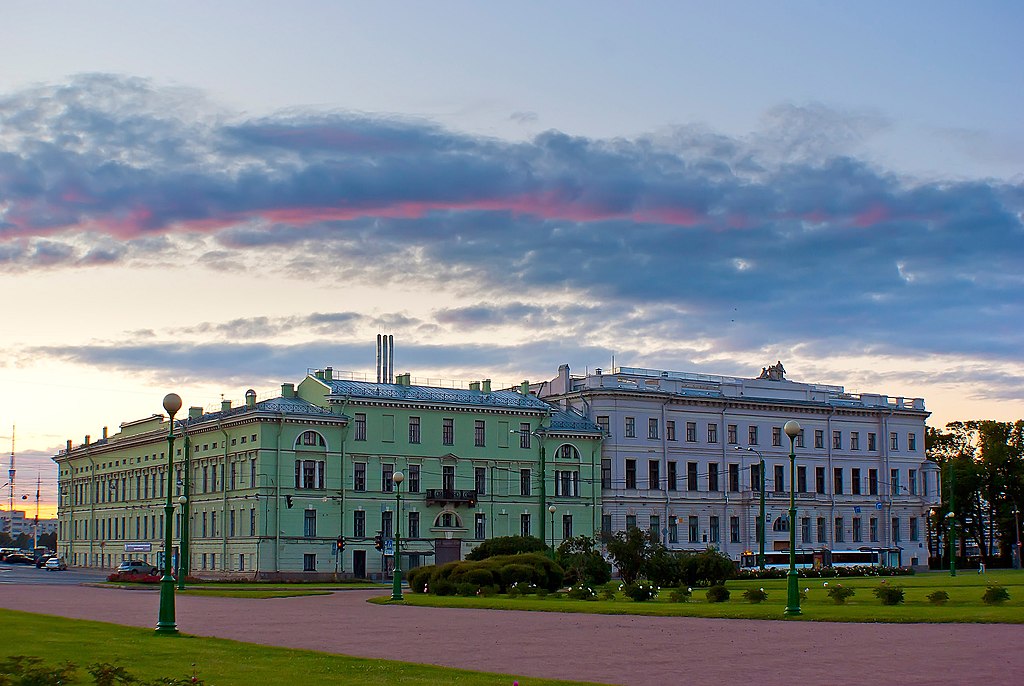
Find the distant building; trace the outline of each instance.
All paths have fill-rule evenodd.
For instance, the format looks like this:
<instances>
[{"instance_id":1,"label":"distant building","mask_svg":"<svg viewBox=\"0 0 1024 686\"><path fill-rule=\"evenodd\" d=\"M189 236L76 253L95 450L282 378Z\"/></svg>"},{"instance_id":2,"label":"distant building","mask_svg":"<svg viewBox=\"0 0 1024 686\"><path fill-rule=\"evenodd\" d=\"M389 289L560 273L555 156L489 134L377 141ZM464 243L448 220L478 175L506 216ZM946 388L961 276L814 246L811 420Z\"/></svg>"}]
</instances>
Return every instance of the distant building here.
<instances>
[{"instance_id":1,"label":"distant building","mask_svg":"<svg viewBox=\"0 0 1024 686\"><path fill-rule=\"evenodd\" d=\"M27 517L24 511L14 510L12 519L10 511L0 510L0 531L7 533L14 537L24 534L31 536L37 531L39 535L55 532L57 527L57 519L40 519L37 523L34 517Z\"/></svg>"},{"instance_id":2,"label":"distant building","mask_svg":"<svg viewBox=\"0 0 1024 686\"><path fill-rule=\"evenodd\" d=\"M314 578L338 575L378 578L393 569L392 538L402 536L403 568L461 557L486 538L508 534L533 534L558 544L565 537L593 533L599 522L600 493L595 484L600 456L600 428L577 412L560 410L530 395L528 385L515 390L491 390L489 380L471 384L469 390L413 385L408 374L398 376L397 383L368 383L337 378L330 367L310 373L298 386L283 383L280 396L259 402L251 390L240 408L225 400L219 412L205 413L197 407L175 420L173 553L177 559L181 531L181 503L188 471L189 558L192 574ZM168 421L161 414L121 425L119 433L69 447L53 458L59 467L59 552L73 565L111 568L127 557L156 564L164 545ZM392 474L403 471L400 514ZM557 520L547 509L554 504Z\"/></svg>"},{"instance_id":3,"label":"distant building","mask_svg":"<svg viewBox=\"0 0 1024 686\"><path fill-rule=\"evenodd\" d=\"M758 549L758 518L760 502L760 453L765 460L766 551L788 549L790 526L796 526L798 548L856 549L863 547L887 549L889 564L927 564L929 509L940 502L939 469L925 458L925 420L929 416L922 399L846 393L842 387L789 381L780 362L764 369L757 379L625 367L573 377L565 364L553 380L533 387L536 394L566 409L578 410L601 427L605 435L601 458L602 529L606 534L634 527L648 529L673 550L699 550L713 545L735 560ZM788 522L790 482L790 442L782 427L791 418L803 427L795 442L798 521Z\"/></svg>"}]
</instances>

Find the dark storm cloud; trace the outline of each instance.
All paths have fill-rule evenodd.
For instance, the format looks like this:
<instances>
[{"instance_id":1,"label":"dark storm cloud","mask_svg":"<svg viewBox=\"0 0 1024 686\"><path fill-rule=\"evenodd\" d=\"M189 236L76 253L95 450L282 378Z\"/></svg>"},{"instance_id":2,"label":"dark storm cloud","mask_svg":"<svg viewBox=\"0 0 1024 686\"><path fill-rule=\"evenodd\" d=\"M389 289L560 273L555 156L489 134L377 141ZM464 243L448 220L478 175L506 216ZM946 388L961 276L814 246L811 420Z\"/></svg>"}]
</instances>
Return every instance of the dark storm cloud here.
<instances>
[{"instance_id":1,"label":"dark storm cloud","mask_svg":"<svg viewBox=\"0 0 1024 686\"><path fill-rule=\"evenodd\" d=\"M1017 360L1024 333L1011 323L1024 320L1019 265L1024 264L1023 195L1021 187L988 181L910 181L855 157L856 142L888 124L876 115L839 113L821 106L781 107L769 114L764 130L743 139L689 127L633 139L590 139L551 130L521 144L459 134L427 122L349 113L288 113L248 121L225 114L191 91L157 89L146 81L95 75L0 97L0 269L26 269L126 262L164 249L175 236L210 236L223 250L248 253L293 251L298 261L313 248L321 258L303 273L381 283L405 280L452 292L475 293L484 305L439 311L443 324L477 326L544 319L557 314L521 304L551 293L570 293L588 307L629 313L632 335L674 331L680 338L803 346L821 354L872 351L981 355ZM225 336L252 339L273 322L218 324ZM602 317L583 313L594 327Z\"/></svg>"}]
</instances>

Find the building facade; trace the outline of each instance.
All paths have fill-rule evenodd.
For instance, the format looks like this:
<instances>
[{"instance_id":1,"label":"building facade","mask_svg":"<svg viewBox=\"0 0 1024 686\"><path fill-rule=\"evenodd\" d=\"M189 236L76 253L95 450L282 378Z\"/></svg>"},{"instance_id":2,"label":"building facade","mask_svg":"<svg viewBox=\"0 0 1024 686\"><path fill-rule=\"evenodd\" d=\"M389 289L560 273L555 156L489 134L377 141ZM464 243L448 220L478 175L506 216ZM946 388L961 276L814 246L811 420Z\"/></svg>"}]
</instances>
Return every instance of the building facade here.
<instances>
[{"instance_id":1,"label":"building facade","mask_svg":"<svg viewBox=\"0 0 1024 686\"><path fill-rule=\"evenodd\" d=\"M408 374L399 376L398 383L369 383L337 379L328 367L311 373L299 384L282 384L281 396L258 402L254 391L247 392L244 406L234 407L227 400L216 413L191 407L186 418L176 418L172 482L174 559L179 557L183 511L188 525L189 570L198 576L249 575L260 577L379 577L393 569L393 537L402 536L403 567L460 558L485 538L527 532L558 544L564 536L593 534L600 521L600 491L594 486L600 458L601 431L576 412L559 410L529 394L529 389L492 391L485 380L465 390L412 385ZM164 547L164 515L168 483L167 436L171 426L162 414L122 424L117 434L72 446L56 455L59 485L58 550L72 565L111 568L128 558L159 565ZM406 476L397 493L393 475L398 470Z\"/></svg>"},{"instance_id":2,"label":"building facade","mask_svg":"<svg viewBox=\"0 0 1024 686\"><path fill-rule=\"evenodd\" d=\"M647 528L672 550L699 550L713 545L737 561L759 547L761 457L764 461L766 550L788 550L790 526L796 526L797 548L830 550L872 548L884 550L888 564L927 565L929 510L940 502L939 469L925 457L925 421L928 416L923 399L846 393L842 387L788 381L781 363L764 369L757 379L631 368L573 376L565 364L553 380L533 387L536 393L566 409L577 409L601 427L605 435L601 460L602 532L609 533L633 527ZM802 428L795 441L797 522L789 522L790 442L782 428L788 420L797 420Z\"/></svg>"}]
</instances>

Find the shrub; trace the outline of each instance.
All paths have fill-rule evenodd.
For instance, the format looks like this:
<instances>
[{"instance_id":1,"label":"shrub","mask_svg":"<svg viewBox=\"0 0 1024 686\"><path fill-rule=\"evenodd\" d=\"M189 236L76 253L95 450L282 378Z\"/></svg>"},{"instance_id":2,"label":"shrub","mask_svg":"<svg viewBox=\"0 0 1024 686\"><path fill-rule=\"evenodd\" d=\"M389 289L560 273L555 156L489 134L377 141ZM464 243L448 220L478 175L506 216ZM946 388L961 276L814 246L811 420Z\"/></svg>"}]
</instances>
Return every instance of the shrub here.
<instances>
[{"instance_id":1,"label":"shrub","mask_svg":"<svg viewBox=\"0 0 1024 686\"><path fill-rule=\"evenodd\" d=\"M603 600L610 601L615 599L615 589L605 587L601 593L601 597Z\"/></svg>"},{"instance_id":2,"label":"shrub","mask_svg":"<svg viewBox=\"0 0 1024 686\"><path fill-rule=\"evenodd\" d=\"M687 602L691 599L692 589L684 586L681 586L672 590L669 597L671 601L676 603Z\"/></svg>"},{"instance_id":3,"label":"shrub","mask_svg":"<svg viewBox=\"0 0 1024 686\"><path fill-rule=\"evenodd\" d=\"M537 592L537 586L529 582L517 582L508 587L508 595L511 597L517 597Z\"/></svg>"},{"instance_id":4,"label":"shrub","mask_svg":"<svg viewBox=\"0 0 1024 686\"><path fill-rule=\"evenodd\" d=\"M524 564L508 564L501 567L500 575L502 584L507 588L520 584L532 584L539 576L536 571L532 566Z\"/></svg>"},{"instance_id":5,"label":"shrub","mask_svg":"<svg viewBox=\"0 0 1024 686\"><path fill-rule=\"evenodd\" d=\"M997 605L1009 600L1010 597L1008 592L1003 586L989 586L982 597L983 603L990 605Z\"/></svg>"},{"instance_id":6,"label":"shrub","mask_svg":"<svg viewBox=\"0 0 1024 686\"><path fill-rule=\"evenodd\" d=\"M464 597L475 596L479 587L474 584L467 582L460 582L455 584L457 594Z\"/></svg>"},{"instance_id":7,"label":"shrub","mask_svg":"<svg viewBox=\"0 0 1024 686\"><path fill-rule=\"evenodd\" d=\"M593 588L584 584L577 584L577 585L570 587L567 593L567 597L576 600L597 600L597 595Z\"/></svg>"},{"instance_id":8,"label":"shrub","mask_svg":"<svg viewBox=\"0 0 1024 686\"><path fill-rule=\"evenodd\" d=\"M429 584L430 576L435 569L434 565L415 567L406 573L406 580L411 591L418 593L425 593L429 591Z\"/></svg>"},{"instance_id":9,"label":"shrub","mask_svg":"<svg viewBox=\"0 0 1024 686\"><path fill-rule=\"evenodd\" d=\"M712 586L706 591L705 595L709 603L715 603L728 601L730 597L730 591L722 584L717 584Z\"/></svg>"},{"instance_id":10,"label":"shrub","mask_svg":"<svg viewBox=\"0 0 1024 686\"><path fill-rule=\"evenodd\" d=\"M517 555L523 553L542 552L547 549L546 544L540 539L530 536L507 536L492 538L484 541L466 555L466 560L477 561L497 556Z\"/></svg>"},{"instance_id":11,"label":"shrub","mask_svg":"<svg viewBox=\"0 0 1024 686\"><path fill-rule=\"evenodd\" d=\"M833 600L835 604L845 604L847 599L855 595L855 591L853 588L839 584L833 584L827 592L828 596Z\"/></svg>"},{"instance_id":12,"label":"shrub","mask_svg":"<svg viewBox=\"0 0 1024 686\"><path fill-rule=\"evenodd\" d=\"M902 587L888 584L884 582L874 589L873 594L881 601L883 605L896 605L904 602L904 591Z\"/></svg>"},{"instance_id":13,"label":"shrub","mask_svg":"<svg viewBox=\"0 0 1024 686\"><path fill-rule=\"evenodd\" d=\"M930 603L937 605L944 605L949 599L948 593L942 590L936 590L926 596Z\"/></svg>"},{"instance_id":14,"label":"shrub","mask_svg":"<svg viewBox=\"0 0 1024 686\"><path fill-rule=\"evenodd\" d=\"M547 597L550 593L549 589L542 587L538 587L536 590L536 594L538 598L543 599Z\"/></svg>"},{"instance_id":15,"label":"shrub","mask_svg":"<svg viewBox=\"0 0 1024 686\"><path fill-rule=\"evenodd\" d=\"M440 596L444 596L455 595L457 591L455 584L446 579L438 579L435 581L431 580L429 587L429 591L434 594Z\"/></svg>"},{"instance_id":16,"label":"shrub","mask_svg":"<svg viewBox=\"0 0 1024 686\"><path fill-rule=\"evenodd\" d=\"M659 590L654 584L648 581L640 580L633 583L623 585L621 589L626 596L636 602L643 602L655 598Z\"/></svg>"},{"instance_id":17,"label":"shrub","mask_svg":"<svg viewBox=\"0 0 1024 686\"><path fill-rule=\"evenodd\" d=\"M768 595L762 587L758 589L748 589L743 593L743 597L748 601L752 603L760 603L767 599Z\"/></svg>"}]
</instances>

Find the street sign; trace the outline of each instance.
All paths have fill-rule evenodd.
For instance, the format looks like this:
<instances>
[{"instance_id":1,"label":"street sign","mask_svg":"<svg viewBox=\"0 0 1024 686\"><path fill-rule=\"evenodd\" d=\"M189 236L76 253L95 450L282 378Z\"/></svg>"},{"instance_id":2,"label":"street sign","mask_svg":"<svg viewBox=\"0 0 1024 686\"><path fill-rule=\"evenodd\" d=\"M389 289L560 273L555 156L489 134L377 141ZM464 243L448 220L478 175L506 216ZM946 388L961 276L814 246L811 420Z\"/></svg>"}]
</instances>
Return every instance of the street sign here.
<instances>
[{"instance_id":1,"label":"street sign","mask_svg":"<svg viewBox=\"0 0 1024 686\"><path fill-rule=\"evenodd\" d=\"M876 502L875 505L875 509L877 510L881 510L883 509L883 505L882 502Z\"/></svg>"},{"instance_id":2,"label":"street sign","mask_svg":"<svg viewBox=\"0 0 1024 686\"><path fill-rule=\"evenodd\" d=\"M125 543L124 548L125 552L147 552L147 553L152 551L152 543Z\"/></svg>"},{"instance_id":3,"label":"street sign","mask_svg":"<svg viewBox=\"0 0 1024 686\"><path fill-rule=\"evenodd\" d=\"M394 556L394 539L388 537L384 542L383 554L386 556Z\"/></svg>"}]
</instances>

